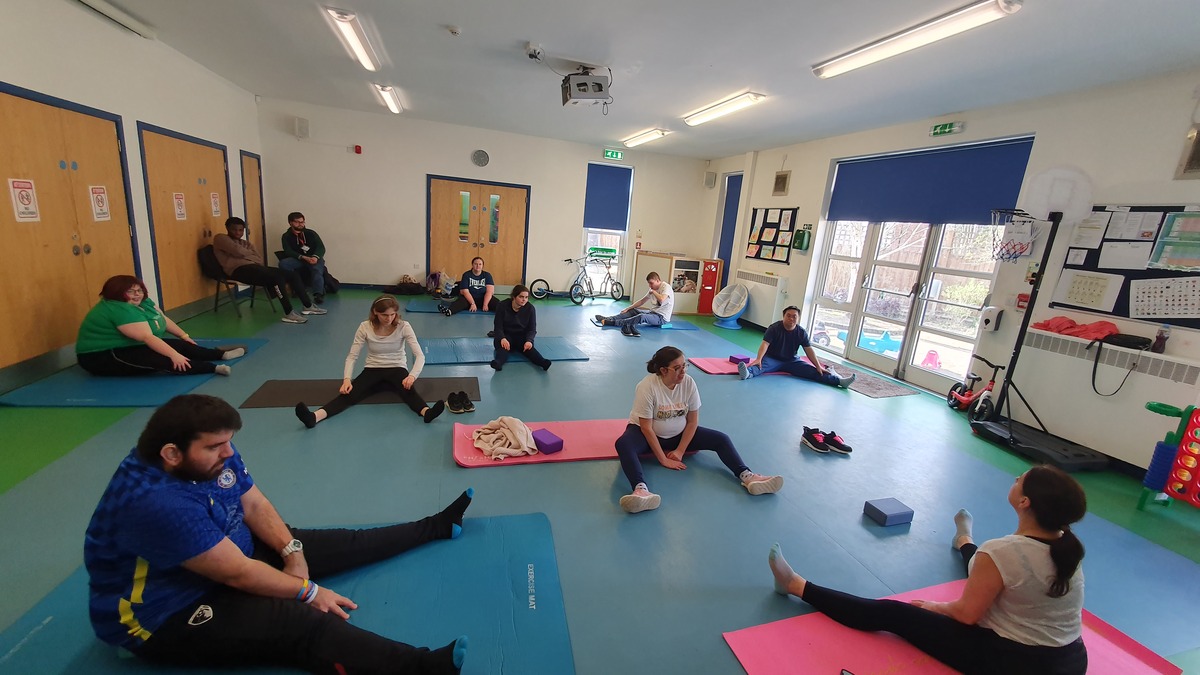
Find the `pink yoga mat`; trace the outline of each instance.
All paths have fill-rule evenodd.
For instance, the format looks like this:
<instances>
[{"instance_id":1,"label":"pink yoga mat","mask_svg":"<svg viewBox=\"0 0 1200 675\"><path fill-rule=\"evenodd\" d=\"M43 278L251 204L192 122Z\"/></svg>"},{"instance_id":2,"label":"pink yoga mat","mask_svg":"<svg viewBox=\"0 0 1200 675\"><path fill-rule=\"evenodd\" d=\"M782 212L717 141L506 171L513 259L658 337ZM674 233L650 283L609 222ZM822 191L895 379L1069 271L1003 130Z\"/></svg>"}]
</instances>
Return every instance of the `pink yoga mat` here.
<instances>
[{"instance_id":1,"label":"pink yoga mat","mask_svg":"<svg viewBox=\"0 0 1200 675\"><path fill-rule=\"evenodd\" d=\"M728 358L704 358L692 357L687 360L706 374L715 374L719 375L730 374L738 374L737 364L729 361ZM767 373L767 375L785 375L788 373L778 372ZM806 362L808 362L807 358L801 357Z\"/></svg>"},{"instance_id":2,"label":"pink yoga mat","mask_svg":"<svg viewBox=\"0 0 1200 675\"><path fill-rule=\"evenodd\" d=\"M596 420L546 422L525 422L531 430L546 429L564 440L563 451L548 455L539 454L511 457L501 460L493 460L474 447L472 433L483 425L454 424L453 432L454 436L453 453L456 463L463 467L469 468L553 462L579 461L617 458L614 443L625 430L628 423L626 419Z\"/></svg>"},{"instance_id":3,"label":"pink yoga mat","mask_svg":"<svg viewBox=\"0 0 1200 675\"><path fill-rule=\"evenodd\" d=\"M883 673L898 675L907 673L938 674L955 672L892 634L861 632L842 626L820 613L813 613L726 633L724 637L748 675L838 673L842 668L856 674ZM1084 609L1083 616L1083 636L1088 653L1089 675L1181 674L1182 670ZM959 598L965 579L888 597L899 600L924 599L938 601L947 601Z\"/></svg>"}]
</instances>

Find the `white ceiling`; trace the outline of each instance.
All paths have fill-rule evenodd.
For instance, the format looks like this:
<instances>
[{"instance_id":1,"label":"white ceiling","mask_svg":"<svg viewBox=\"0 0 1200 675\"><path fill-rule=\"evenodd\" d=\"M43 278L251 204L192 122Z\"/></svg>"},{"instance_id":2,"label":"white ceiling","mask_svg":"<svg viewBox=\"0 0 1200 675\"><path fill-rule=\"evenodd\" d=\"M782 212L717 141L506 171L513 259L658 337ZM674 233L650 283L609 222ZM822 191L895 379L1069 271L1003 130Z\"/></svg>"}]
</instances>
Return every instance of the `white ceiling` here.
<instances>
[{"instance_id":1,"label":"white ceiling","mask_svg":"<svg viewBox=\"0 0 1200 675\"><path fill-rule=\"evenodd\" d=\"M658 126L675 132L642 148L652 152L709 159L1180 70L1200 67L1200 0L1028 0L1016 15L883 62L825 81L812 76L810 65L969 3L965 0L616 0L584 3L567 0L330 0L330 5L358 13L385 65L371 74L350 58L315 0L110 0L154 28L160 41L249 91L263 96L388 115L369 83L394 84L409 117L611 147L637 132ZM526 56L526 42L538 43L560 73L581 62L610 66L614 78L607 116L599 105L561 106L560 76ZM743 90L767 94L767 101L746 111L692 129L680 117ZM461 27L457 38L447 28Z\"/></svg>"}]
</instances>

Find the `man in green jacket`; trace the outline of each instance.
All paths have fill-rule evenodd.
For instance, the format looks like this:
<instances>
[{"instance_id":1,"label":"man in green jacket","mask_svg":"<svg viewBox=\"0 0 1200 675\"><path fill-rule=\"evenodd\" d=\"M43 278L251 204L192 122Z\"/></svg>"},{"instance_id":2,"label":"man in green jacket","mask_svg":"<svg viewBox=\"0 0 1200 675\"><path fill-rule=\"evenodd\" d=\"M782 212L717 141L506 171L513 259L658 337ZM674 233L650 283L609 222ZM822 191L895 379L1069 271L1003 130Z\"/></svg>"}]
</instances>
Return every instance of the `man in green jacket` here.
<instances>
[{"instance_id":1,"label":"man in green jacket","mask_svg":"<svg viewBox=\"0 0 1200 675\"><path fill-rule=\"evenodd\" d=\"M289 228L282 236L283 257L279 262L279 268L296 272L307 279L312 291L314 303L323 304L325 292L325 247L318 233L306 228L305 216L299 212L293 212L288 215Z\"/></svg>"}]
</instances>

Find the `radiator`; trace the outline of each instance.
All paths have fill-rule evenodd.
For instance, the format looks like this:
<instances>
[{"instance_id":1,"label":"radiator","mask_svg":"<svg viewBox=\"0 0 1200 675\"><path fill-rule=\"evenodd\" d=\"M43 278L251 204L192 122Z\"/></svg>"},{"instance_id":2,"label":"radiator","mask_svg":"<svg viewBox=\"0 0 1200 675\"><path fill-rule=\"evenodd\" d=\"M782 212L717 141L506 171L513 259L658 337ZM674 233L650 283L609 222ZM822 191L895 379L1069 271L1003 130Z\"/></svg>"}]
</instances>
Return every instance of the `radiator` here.
<instances>
[{"instance_id":1,"label":"radiator","mask_svg":"<svg viewBox=\"0 0 1200 675\"><path fill-rule=\"evenodd\" d=\"M749 291L750 300L748 308L742 318L761 327L765 327L778 320L784 307L788 306L787 279L771 275L742 270L738 270L735 276L735 282L745 285Z\"/></svg>"}]
</instances>

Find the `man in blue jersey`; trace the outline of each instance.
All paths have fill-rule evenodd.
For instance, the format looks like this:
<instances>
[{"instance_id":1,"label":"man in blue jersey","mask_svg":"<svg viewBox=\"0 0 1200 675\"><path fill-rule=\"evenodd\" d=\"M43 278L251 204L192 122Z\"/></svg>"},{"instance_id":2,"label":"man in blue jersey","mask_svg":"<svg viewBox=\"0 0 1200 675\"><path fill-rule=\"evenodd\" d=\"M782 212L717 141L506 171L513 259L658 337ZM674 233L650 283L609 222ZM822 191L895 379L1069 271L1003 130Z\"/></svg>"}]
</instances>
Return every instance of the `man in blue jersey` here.
<instances>
[{"instance_id":1,"label":"man in blue jersey","mask_svg":"<svg viewBox=\"0 0 1200 675\"><path fill-rule=\"evenodd\" d=\"M156 410L130 453L119 466L94 513L86 533L84 556L90 579L90 618L97 637L155 663L207 667L282 665L318 672L358 673L367 672L459 673L467 649L465 636L435 651L396 642L355 627L347 620L355 602L311 580L381 560L433 540L459 537L462 519L473 493L469 489L442 512L418 521L365 530L291 530L256 485L231 440L242 424L238 412L223 400L209 396L183 394Z\"/></svg>"},{"instance_id":2,"label":"man in blue jersey","mask_svg":"<svg viewBox=\"0 0 1200 675\"><path fill-rule=\"evenodd\" d=\"M856 374L842 376L825 366L817 359L804 329L799 326L799 309L792 305L784 309L781 321L777 321L767 328L756 357L748 363L738 363L739 377L744 380L761 374L782 371L794 376L844 388L849 386L856 378ZM802 348L809 362L799 359L798 351Z\"/></svg>"}]
</instances>

